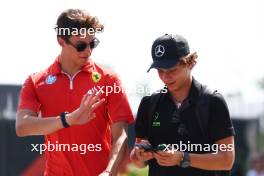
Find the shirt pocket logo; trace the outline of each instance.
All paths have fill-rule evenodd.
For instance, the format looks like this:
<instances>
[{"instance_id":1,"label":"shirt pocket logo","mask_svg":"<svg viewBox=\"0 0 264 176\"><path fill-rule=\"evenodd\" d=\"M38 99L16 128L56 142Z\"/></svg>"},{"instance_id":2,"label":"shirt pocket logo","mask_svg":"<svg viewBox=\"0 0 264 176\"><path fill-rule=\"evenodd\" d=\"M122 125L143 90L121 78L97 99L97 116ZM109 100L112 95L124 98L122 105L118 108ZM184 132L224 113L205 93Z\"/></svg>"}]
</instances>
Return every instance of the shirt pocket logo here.
<instances>
[{"instance_id":1,"label":"shirt pocket logo","mask_svg":"<svg viewBox=\"0 0 264 176\"><path fill-rule=\"evenodd\" d=\"M50 85L56 82L57 78L57 77L52 75L48 75L45 81L46 84Z\"/></svg>"}]
</instances>

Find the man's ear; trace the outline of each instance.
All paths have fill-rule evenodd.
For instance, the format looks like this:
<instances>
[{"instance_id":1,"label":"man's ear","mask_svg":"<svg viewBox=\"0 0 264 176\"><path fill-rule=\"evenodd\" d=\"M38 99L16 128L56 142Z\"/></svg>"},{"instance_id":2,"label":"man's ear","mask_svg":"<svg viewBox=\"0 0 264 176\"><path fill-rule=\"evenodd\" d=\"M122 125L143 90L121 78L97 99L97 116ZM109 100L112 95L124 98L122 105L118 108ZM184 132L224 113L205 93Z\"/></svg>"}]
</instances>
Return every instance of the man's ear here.
<instances>
[{"instance_id":1,"label":"man's ear","mask_svg":"<svg viewBox=\"0 0 264 176\"><path fill-rule=\"evenodd\" d=\"M58 36L57 37L57 41L58 43L61 47L64 46L65 42L66 41L62 38Z\"/></svg>"},{"instance_id":2,"label":"man's ear","mask_svg":"<svg viewBox=\"0 0 264 176\"><path fill-rule=\"evenodd\" d=\"M192 68L196 65L197 61L196 61L198 57L197 53L195 52L190 55L191 59L190 57L190 62L188 63L190 67L190 69L194 69Z\"/></svg>"},{"instance_id":3,"label":"man's ear","mask_svg":"<svg viewBox=\"0 0 264 176\"><path fill-rule=\"evenodd\" d=\"M194 58L195 61L198 57L197 52L196 52L192 53L192 54Z\"/></svg>"}]
</instances>

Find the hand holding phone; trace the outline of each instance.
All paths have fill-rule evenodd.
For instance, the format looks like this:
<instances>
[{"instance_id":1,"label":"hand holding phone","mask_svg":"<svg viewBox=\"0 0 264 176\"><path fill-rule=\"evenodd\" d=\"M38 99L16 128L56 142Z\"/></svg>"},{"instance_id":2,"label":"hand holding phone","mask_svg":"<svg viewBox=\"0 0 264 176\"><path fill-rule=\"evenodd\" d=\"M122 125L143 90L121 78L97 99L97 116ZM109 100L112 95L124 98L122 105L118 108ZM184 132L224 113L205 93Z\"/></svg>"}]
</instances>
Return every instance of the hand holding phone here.
<instances>
[{"instance_id":1,"label":"hand holding phone","mask_svg":"<svg viewBox=\"0 0 264 176\"><path fill-rule=\"evenodd\" d=\"M166 144L160 144L158 145L154 148L153 149L154 152L163 151L165 150L166 146Z\"/></svg>"}]
</instances>

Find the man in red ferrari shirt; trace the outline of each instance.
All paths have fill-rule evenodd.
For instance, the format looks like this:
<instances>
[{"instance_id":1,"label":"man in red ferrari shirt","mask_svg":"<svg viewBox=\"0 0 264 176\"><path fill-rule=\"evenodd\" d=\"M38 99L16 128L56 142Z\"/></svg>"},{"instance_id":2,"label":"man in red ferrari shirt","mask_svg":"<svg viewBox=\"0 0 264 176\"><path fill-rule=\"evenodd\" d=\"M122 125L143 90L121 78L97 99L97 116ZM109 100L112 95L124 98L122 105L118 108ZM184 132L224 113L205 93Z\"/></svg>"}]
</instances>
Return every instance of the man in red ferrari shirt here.
<instances>
[{"instance_id":1,"label":"man in red ferrari shirt","mask_svg":"<svg viewBox=\"0 0 264 176\"><path fill-rule=\"evenodd\" d=\"M45 176L83 176L103 176L116 175L121 160L124 155L127 144L127 135L126 130L129 123L133 122L133 116L127 98L124 91L115 91L114 86L121 88L121 83L116 74L109 70L95 64L90 58L92 51L100 41L95 38L95 32L102 31L103 27L96 18L91 16L84 11L76 9L68 9L62 13L58 18L56 27L57 33L57 40L61 48L61 52L53 64L46 69L31 75L27 78L22 88L20 96L20 102L18 107L16 123L16 132L18 136L43 135L45 136L45 154L46 161Z\"/></svg>"}]
</instances>

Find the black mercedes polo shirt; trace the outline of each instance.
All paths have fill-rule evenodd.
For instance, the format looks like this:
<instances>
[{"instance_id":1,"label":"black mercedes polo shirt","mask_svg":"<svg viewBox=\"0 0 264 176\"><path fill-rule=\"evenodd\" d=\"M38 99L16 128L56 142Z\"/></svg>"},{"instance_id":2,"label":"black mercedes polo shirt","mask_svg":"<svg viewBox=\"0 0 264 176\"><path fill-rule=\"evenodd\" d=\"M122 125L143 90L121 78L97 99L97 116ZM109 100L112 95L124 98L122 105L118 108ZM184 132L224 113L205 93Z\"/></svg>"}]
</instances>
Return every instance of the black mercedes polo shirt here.
<instances>
[{"instance_id":1,"label":"black mercedes polo shirt","mask_svg":"<svg viewBox=\"0 0 264 176\"><path fill-rule=\"evenodd\" d=\"M209 111L209 116L207 133L208 135L207 139L204 139L201 128L199 127L195 112L195 108L202 85L197 80L193 79L190 91L188 97L183 102L180 107L177 107L172 98L169 92L162 94L156 107L156 110L152 118L151 123L148 119L149 112L148 111L150 106L150 96L147 96L142 99L138 110L135 128L136 132L136 137L139 138L148 139L153 147L157 146L159 144L177 144L179 149L181 143L188 147L188 144L200 144L204 146L212 145L217 141L226 137L233 136L235 135L234 129L230 117L227 105L221 94L214 94L210 100ZM186 176L213 176L215 175L213 171L207 171L191 167L187 168L183 168L176 166L166 167L158 165L155 159L149 160L149 176L171 176L175 175ZM185 151L192 153L208 153L208 151L190 149L190 152L187 147ZM182 148L183 151L185 148Z\"/></svg>"}]
</instances>

